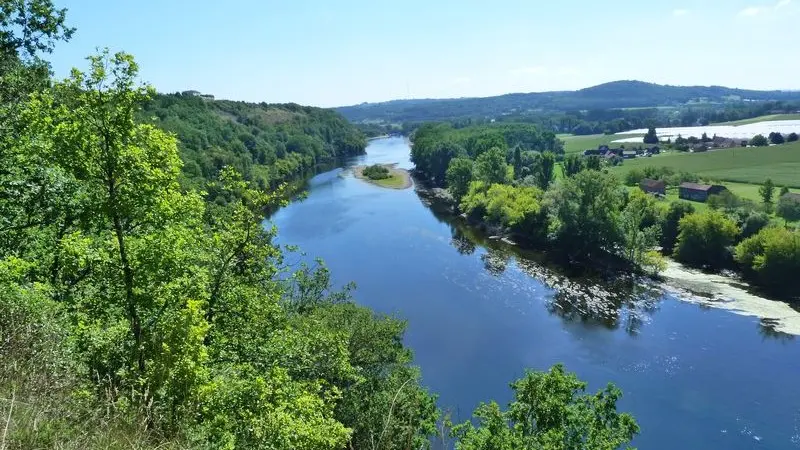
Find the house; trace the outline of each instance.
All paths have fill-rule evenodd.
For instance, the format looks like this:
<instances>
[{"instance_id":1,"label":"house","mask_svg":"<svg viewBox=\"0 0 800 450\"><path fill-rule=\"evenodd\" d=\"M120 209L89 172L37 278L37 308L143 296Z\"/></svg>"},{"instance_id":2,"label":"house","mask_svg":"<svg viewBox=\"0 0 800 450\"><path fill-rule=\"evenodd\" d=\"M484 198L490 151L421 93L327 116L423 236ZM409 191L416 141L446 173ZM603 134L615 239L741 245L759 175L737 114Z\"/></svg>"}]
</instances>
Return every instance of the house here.
<instances>
[{"instance_id":1,"label":"house","mask_svg":"<svg viewBox=\"0 0 800 450\"><path fill-rule=\"evenodd\" d=\"M632 159L637 157L637 151L635 150L624 150L622 153L622 157L625 159Z\"/></svg>"},{"instance_id":2,"label":"house","mask_svg":"<svg viewBox=\"0 0 800 450\"><path fill-rule=\"evenodd\" d=\"M656 180L644 178L640 183L640 187L643 191L648 193L655 194L666 195L666 183L662 180Z\"/></svg>"},{"instance_id":3,"label":"house","mask_svg":"<svg viewBox=\"0 0 800 450\"><path fill-rule=\"evenodd\" d=\"M701 202L705 202L710 195L717 195L724 191L728 191L726 187L721 185L708 185L684 182L679 187L679 197L682 199Z\"/></svg>"},{"instance_id":4,"label":"house","mask_svg":"<svg viewBox=\"0 0 800 450\"><path fill-rule=\"evenodd\" d=\"M200 96L201 94L202 93L196 90L186 90L188 91L183 91L181 94L185 96Z\"/></svg>"}]
</instances>

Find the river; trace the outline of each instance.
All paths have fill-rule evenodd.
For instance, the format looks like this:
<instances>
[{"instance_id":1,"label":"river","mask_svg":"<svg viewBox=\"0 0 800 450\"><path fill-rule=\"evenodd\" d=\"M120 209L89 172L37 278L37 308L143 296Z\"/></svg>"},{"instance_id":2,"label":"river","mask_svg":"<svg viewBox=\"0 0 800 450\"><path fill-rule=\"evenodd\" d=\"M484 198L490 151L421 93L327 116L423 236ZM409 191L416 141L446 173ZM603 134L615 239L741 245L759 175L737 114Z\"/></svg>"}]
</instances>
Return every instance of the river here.
<instances>
[{"instance_id":1,"label":"river","mask_svg":"<svg viewBox=\"0 0 800 450\"><path fill-rule=\"evenodd\" d=\"M508 383L522 375L525 368L546 369L559 361L588 383L592 392L612 381L624 391L618 409L632 413L642 428L633 445L643 449L800 449L800 342L793 334L775 330L773 322L711 306L677 290L635 282L605 282L571 279L544 264L540 255L516 251L501 243L487 242L449 218L434 213L413 190L383 189L348 175L347 168L358 164L399 163L399 167L411 168L408 143L399 137L371 141L366 155L349 160L344 167L318 175L309 181L307 198L290 203L269 218L278 228L278 242L299 246L308 260L322 257L330 268L336 285L356 282L355 300L380 312L396 315L409 321L405 343L413 349L426 386L439 395L438 404L457 419L467 419L479 402L494 399L503 405L512 398Z\"/></svg>"}]
</instances>

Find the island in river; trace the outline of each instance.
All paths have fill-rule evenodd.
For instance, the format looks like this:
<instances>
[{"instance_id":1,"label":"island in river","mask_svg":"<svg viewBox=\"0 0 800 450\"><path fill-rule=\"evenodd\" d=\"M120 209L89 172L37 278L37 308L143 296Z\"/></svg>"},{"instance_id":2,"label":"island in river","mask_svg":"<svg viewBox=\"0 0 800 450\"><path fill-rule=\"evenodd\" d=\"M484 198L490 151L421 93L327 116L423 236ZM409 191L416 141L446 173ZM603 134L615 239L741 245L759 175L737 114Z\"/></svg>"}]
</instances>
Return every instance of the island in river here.
<instances>
[{"instance_id":1,"label":"island in river","mask_svg":"<svg viewBox=\"0 0 800 450\"><path fill-rule=\"evenodd\" d=\"M386 168L389 174L388 178L380 179L374 179L369 177L364 174L364 170L369 166L364 165L353 167L353 175L357 178L382 187L394 189L409 189L413 184L410 174L408 170L397 167L397 163L393 163L391 164L377 164Z\"/></svg>"}]
</instances>

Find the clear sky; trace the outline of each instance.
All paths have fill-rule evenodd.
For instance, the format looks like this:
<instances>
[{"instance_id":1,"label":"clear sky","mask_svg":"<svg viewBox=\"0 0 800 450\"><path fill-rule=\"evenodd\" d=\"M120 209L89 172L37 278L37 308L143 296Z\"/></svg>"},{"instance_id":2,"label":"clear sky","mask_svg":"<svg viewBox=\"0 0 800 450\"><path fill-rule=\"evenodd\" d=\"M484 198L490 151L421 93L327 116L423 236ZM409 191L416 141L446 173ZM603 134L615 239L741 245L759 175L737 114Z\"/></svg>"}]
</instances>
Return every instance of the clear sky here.
<instances>
[{"instance_id":1,"label":"clear sky","mask_svg":"<svg viewBox=\"0 0 800 450\"><path fill-rule=\"evenodd\" d=\"M800 0L408 0L404 1L360 0L184 0L54 0L57 5L68 8L68 20L78 30L70 43L60 44L51 58L56 75L63 78L72 66L85 67L84 58L100 46L132 53L140 64L142 78L163 92L194 89L228 99L333 106L404 98L486 96L506 93L577 89L615 80L630 79L677 85L718 85L757 89L800 89Z\"/></svg>"}]
</instances>

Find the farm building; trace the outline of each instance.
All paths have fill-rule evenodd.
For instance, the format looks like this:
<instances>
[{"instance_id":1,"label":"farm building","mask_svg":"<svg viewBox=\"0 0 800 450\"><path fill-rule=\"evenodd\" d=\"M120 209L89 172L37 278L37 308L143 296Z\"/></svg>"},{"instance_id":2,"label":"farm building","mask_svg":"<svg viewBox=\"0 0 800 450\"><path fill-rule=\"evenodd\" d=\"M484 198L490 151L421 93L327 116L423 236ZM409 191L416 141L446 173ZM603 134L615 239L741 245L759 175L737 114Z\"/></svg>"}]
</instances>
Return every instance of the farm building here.
<instances>
[{"instance_id":1,"label":"farm building","mask_svg":"<svg viewBox=\"0 0 800 450\"><path fill-rule=\"evenodd\" d=\"M721 185L708 185L684 182L679 187L679 197L682 199L701 202L705 202L710 195L717 195L724 191L728 191L726 187Z\"/></svg>"},{"instance_id":2,"label":"farm building","mask_svg":"<svg viewBox=\"0 0 800 450\"><path fill-rule=\"evenodd\" d=\"M666 195L666 183L661 180L656 180L644 178L640 183L640 187L643 191L648 193L655 194Z\"/></svg>"}]
</instances>

